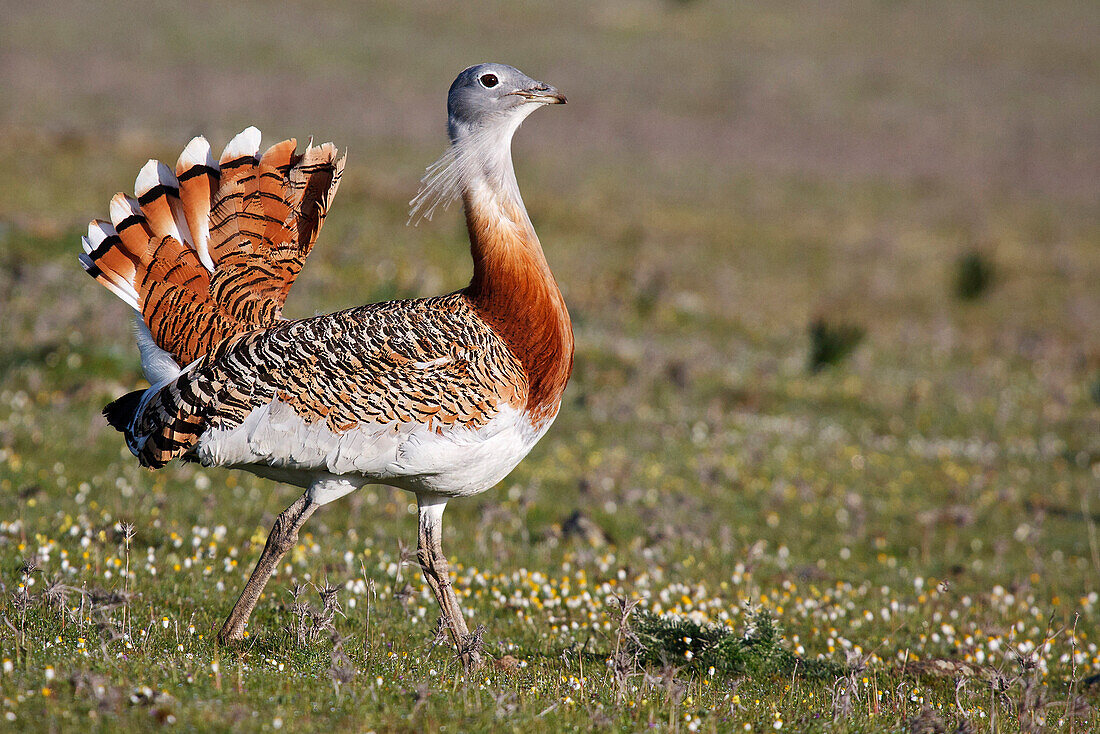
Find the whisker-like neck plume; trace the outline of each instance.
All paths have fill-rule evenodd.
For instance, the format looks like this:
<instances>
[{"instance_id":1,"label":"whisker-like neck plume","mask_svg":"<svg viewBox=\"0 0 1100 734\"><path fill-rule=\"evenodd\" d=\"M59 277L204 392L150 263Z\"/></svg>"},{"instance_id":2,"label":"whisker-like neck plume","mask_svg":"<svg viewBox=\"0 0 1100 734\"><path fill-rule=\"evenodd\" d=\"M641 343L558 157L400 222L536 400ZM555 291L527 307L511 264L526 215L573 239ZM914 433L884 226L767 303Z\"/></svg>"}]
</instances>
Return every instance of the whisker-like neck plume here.
<instances>
[{"instance_id":1,"label":"whisker-like neck plume","mask_svg":"<svg viewBox=\"0 0 1100 734\"><path fill-rule=\"evenodd\" d=\"M511 139L526 114L514 114L502 119L494 119L475 128L451 117L448 126L451 145L443 155L427 168L417 195L411 202L409 222L416 225L420 219L430 220L438 208L445 210L457 199L496 200L498 206L519 209L526 229L531 229L518 187L511 158Z\"/></svg>"}]
</instances>

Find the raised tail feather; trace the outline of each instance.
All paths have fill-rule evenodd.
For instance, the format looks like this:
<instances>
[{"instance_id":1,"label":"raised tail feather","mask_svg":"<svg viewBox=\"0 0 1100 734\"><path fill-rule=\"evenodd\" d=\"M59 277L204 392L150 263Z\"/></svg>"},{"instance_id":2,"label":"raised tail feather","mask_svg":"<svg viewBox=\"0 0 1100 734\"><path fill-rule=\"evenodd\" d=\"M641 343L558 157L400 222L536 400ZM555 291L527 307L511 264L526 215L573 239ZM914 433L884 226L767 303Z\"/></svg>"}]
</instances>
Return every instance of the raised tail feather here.
<instances>
[{"instance_id":1,"label":"raised tail feather","mask_svg":"<svg viewBox=\"0 0 1100 734\"><path fill-rule=\"evenodd\" d=\"M139 329L139 343L150 380L157 383L165 374L165 364L187 365L233 335L269 325L280 319L285 299L312 248L337 189L345 160L331 143L308 147L299 155L293 138L276 144L259 156L260 132L252 126L234 137L216 160L205 138L197 137L186 146L174 169L151 159L136 177L134 198L119 193L110 201L110 220L92 220L79 259L85 270L139 313L147 331Z\"/></svg>"}]
</instances>

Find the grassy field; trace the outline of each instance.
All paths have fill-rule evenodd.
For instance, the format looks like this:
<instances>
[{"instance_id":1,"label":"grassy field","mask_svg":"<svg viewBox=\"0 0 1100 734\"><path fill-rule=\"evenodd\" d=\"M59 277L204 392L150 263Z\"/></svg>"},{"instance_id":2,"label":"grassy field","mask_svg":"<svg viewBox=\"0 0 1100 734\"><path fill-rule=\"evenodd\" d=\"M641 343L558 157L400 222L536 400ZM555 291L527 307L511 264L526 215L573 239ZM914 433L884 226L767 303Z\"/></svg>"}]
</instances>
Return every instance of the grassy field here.
<instances>
[{"instance_id":1,"label":"grassy field","mask_svg":"<svg viewBox=\"0 0 1100 734\"><path fill-rule=\"evenodd\" d=\"M433 3L217 4L0 3L0 165L0 727L15 730L412 731L1094 731L1100 729L1100 324L1100 9L1095 2L619 2L440 6ZM244 649L220 650L212 638L251 569L271 522L297 490L237 473L177 464L154 474L140 468L98 412L107 401L143 384L125 306L79 271L79 232L152 156L172 161L192 134L205 133L216 147L253 122L272 140L313 135L351 149L342 187L317 247L287 306L290 316L463 287L470 272L464 228L454 210L411 229L404 221L422 169L444 149L444 92L457 70L484 59L511 63L567 92L571 104L537 113L517 134L515 161L526 201L576 322L577 367L555 427L501 487L449 507L444 531L458 589L496 664L464 676L448 646L433 644L437 608L409 557L417 528L410 494L370 487L319 511L260 602ZM834 363L812 370L813 325L861 334Z\"/></svg>"}]
</instances>

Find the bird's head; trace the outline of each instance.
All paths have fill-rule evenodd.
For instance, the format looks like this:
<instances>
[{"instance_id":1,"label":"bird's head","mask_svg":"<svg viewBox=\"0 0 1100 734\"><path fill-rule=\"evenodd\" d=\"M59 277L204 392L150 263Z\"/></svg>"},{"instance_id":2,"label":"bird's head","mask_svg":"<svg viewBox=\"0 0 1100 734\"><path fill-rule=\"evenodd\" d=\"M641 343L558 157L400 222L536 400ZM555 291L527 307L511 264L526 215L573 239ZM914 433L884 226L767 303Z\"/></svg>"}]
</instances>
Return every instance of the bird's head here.
<instances>
[{"instance_id":1,"label":"bird's head","mask_svg":"<svg viewBox=\"0 0 1100 734\"><path fill-rule=\"evenodd\" d=\"M532 79L514 67L495 63L484 63L469 67L459 74L451 86L448 95L448 108L449 130L452 139L490 127L498 127L514 130L524 118L537 108L549 104L565 104L566 97L552 86Z\"/></svg>"},{"instance_id":2,"label":"bird's head","mask_svg":"<svg viewBox=\"0 0 1100 734\"><path fill-rule=\"evenodd\" d=\"M469 67L459 74L451 86L448 95L448 130L452 146L427 169L418 192L411 202L410 223L422 217L429 219L438 206L445 208L468 189L480 187L497 192L503 192L522 206L511 162L510 145L513 134L525 118L538 107L549 104L565 104L566 98L556 88L533 79L511 66L493 63L485 63Z\"/></svg>"}]
</instances>

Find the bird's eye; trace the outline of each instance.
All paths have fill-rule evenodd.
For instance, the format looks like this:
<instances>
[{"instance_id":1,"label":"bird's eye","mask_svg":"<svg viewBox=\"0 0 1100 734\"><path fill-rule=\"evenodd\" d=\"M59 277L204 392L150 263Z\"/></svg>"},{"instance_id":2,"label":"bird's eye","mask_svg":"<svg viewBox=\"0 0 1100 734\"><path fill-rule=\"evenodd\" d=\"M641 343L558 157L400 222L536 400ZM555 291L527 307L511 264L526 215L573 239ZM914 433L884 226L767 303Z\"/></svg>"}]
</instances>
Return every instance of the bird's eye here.
<instances>
[{"instance_id":1,"label":"bird's eye","mask_svg":"<svg viewBox=\"0 0 1100 734\"><path fill-rule=\"evenodd\" d=\"M496 75L491 73L487 73L478 78L480 82L485 88L492 88L498 85L499 81Z\"/></svg>"}]
</instances>

